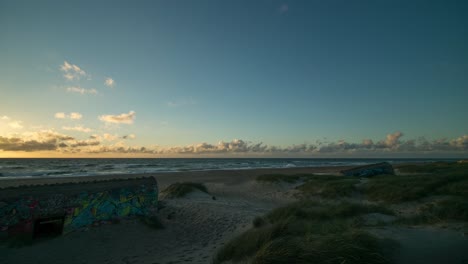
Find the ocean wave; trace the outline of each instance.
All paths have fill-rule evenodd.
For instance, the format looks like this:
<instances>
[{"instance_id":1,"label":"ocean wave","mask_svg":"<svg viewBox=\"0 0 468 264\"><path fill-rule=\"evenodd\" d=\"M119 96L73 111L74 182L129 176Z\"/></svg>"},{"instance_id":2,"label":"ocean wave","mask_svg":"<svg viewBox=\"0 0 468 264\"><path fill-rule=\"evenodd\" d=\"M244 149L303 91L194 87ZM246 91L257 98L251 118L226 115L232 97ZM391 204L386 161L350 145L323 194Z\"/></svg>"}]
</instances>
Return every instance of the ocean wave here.
<instances>
[{"instance_id":1,"label":"ocean wave","mask_svg":"<svg viewBox=\"0 0 468 264\"><path fill-rule=\"evenodd\" d=\"M14 170L26 169L28 167L24 166L6 166L5 168L9 169Z\"/></svg>"}]
</instances>

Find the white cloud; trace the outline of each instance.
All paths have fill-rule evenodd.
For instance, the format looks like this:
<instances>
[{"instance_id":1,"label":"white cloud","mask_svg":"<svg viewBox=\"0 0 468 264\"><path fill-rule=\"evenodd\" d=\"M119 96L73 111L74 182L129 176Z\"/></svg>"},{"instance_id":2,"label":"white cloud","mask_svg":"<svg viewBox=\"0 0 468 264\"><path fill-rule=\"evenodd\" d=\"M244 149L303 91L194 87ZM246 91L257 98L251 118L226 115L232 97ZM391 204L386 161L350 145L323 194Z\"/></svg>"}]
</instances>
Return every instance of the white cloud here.
<instances>
[{"instance_id":1,"label":"white cloud","mask_svg":"<svg viewBox=\"0 0 468 264\"><path fill-rule=\"evenodd\" d=\"M10 128L17 129L22 129L23 127L22 123L24 122L18 120L14 120L7 116L1 116L0 119L4 125L8 125Z\"/></svg>"},{"instance_id":2,"label":"white cloud","mask_svg":"<svg viewBox=\"0 0 468 264\"><path fill-rule=\"evenodd\" d=\"M77 131L81 132L88 133L92 131L92 129L83 127L84 126L79 126L71 127L65 126L63 127L62 128L62 129L70 131Z\"/></svg>"},{"instance_id":3,"label":"white cloud","mask_svg":"<svg viewBox=\"0 0 468 264\"><path fill-rule=\"evenodd\" d=\"M59 113L55 113L54 117L58 119L64 119L66 118L66 114L62 112L57 112Z\"/></svg>"},{"instance_id":4,"label":"white cloud","mask_svg":"<svg viewBox=\"0 0 468 264\"><path fill-rule=\"evenodd\" d=\"M71 86L73 87L68 87L67 90L69 92L79 93L83 95L86 94L96 94L99 92L95 89L86 89L79 87Z\"/></svg>"},{"instance_id":5,"label":"white cloud","mask_svg":"<svg viewBox=\"0 0 468 264\"><path fill-rule=\"evenodd\" d=\"M131 110L128 114L124 113L123 113L119 115L102 115L97 118L102 121L108 123L127 124L131 124L133 123L136 116L136 112L132 111Z\"/></svg>"},{"instance_id":6,"label":"white cloud","mask_svg":"<svg viewBox=\"0 0 468 264\"><path fill-rule=\"evenodd\" d=\"M397 132L390 134L387 135L385 141L382 141L382 143L386 145L388 147L393 147L397 145L399 141L399 140L403 135L404 134L398 131Z\"/></svg>"},{"instance_id":7,"label":"white cloud","mask_svg":"<svg viewBox=\"0 0 468 264\"><path fill-rule=\"evenodd\" d=\"M78 80L82 77L83 77L87 76L86 72L76 65L68 63L67 61L63 61L65 62L60 66L60 70L64 72L65 74L63 75L65 79L70 80L68 81Z\"/></svg>"},{"instance_id":8,"label":"white cloud","mask_svg":"<svg viewBox=\"0 0 468 264\"><path fill-rule=\"evenodd\" d=\"M13 122L9 122L8 125L12 128L17 129L21 129L23 128L22 121L11 121Z\"/></svg>"},{"instance_id":9,"label":"white cloud","mask_svg":"<svg viewBox=\"0 0 468 264\"><path fill-rule=\"evenodd\" d=\"M119 136L106 133L104 135L103 133L103 138L108 141L113 141L119 139Z\"/></svg>"},{"instance_id":10,"label":"white cloud","mask_svg":"<svg viewBox=\"0 0 468 264\"><path fill-rule=\"evenodd\" d=\"M70 119L78 120L82 118L82 115L80 113L76 112L72 112L71 114L70 112Z\"/></svg>"},{"instance_id":11,"label":"white cloud","mask_svg":"<svg viewBox=\"0 0 468 264\"><path fill-rule=\"evenodd\" d=\"M66 113L62 112L59 112L55 113L54 117L58 119L65 119L67 118L75 120L80 120L82 118L82 114L81 114L77 112L71 112L68 116Z\"/></svg>"},{"instance_id":12,"label":"white cloud","mask_svg":"<svg viewBox=\"0 0 468 264\"><path fill-rule=\"evenodd\" d=\"M134 134L128 134L130 135L126 135L121 138L123 139L135 139L136 137L136 135Z\"/></svg>"},{"instance_id":13,"label":"white cloud","mask_svg":"<svg viewBox=\"0 0 468 264\"><path fill-rule=\"evenodd\" d=\"M42 130L34 132L28 132L22 133L22 138L23 140L36 141L41 141L39 142L54 140L60 140L65 141L70 140L74 140L74 138L70 136L58 133L58 132L48 129L50 130Z\"/></svg>"},{"instance_id":14,"label":"white cloud","mask_svg":"<svg viewBox=\"0 0 468 264\"><path fill-rule=\"evenodd\" d=\"M108 77L110 78L106 78L105 83L105 85L109 87L113 87L115 84L115 82L112 78Z\"/></svg>"}]
</instances>

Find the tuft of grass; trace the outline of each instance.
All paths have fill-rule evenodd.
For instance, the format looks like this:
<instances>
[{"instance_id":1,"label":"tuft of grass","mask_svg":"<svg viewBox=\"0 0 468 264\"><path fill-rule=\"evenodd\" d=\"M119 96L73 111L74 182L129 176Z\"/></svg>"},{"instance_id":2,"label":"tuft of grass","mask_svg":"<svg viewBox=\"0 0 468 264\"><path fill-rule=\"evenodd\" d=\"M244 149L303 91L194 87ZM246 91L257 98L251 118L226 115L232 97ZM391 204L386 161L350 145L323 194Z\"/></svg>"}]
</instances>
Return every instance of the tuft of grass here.
<instances>
[{"instance_id":1,"label":"tuft of grass","mask_svg":"<svg viewBox=\"0 0 468 264\"><path fill-rule=\"evenodd\" d=\"M269 241L276 237L275 231L277 227L266 226L260 228L250 229L238 236L234 238L218 250L218 251L212 263L220 263L231 260L237 262L244 261L252 256L262 247Z\"/></svg>"},{"instance_id":2,"label":"tuft of grass","mask_svg":"<svg viewBox=\"0 0 468 264\"><path fill-rule=\"evenodd\" d=\"M428 207L424 209L425 213L428 213L433 215L440 219L448 220L463 221L468 221L468 200L462 197L452 197L440 201L435 203Z\"/></svg>"},{"instance_id":3,"label":"tuft of grass","mask_svg":"<svg viewBox=\"0 0 468 264\"><path fill-rule=\"evenodd\" d=\"M276 264L285 263L324 263L337 264L348 263L352 264L369 263L383 264L390 263L388 259L384 257L379 240L368 233L363 231L351 230L345 233L327 235L314 239L291 237L283 237L271 241L261 248L255 255L252 262L253 264L268 263Z\"/></svg>"},{"instance_id":4,"label":"tuft of grass","mask_svg":"<svg viewBox=\"0 0 468 264\"><path fill-rule=\"evenodd\" d=\"M388 259L384 257L383 248L379 239L359 229L360 228L359 215L376 212L383 213L390 213L383 207L349 203L329 204L322 204L310 201L300 201L274 210L258 220L261 224L241 234L223 246L217 253L213 261L215 264L227 261L251 261L251 263L391 263Z\"/></svg>"},{"instance_id":5,"label":"tuft of grass","mask_svg":"<svg viewBox=\"0 0 468 264\"><path fill-rule=\"evenodd\" d=\"M205 185L201 183L185 182L181 183L175 183L169 186L164 190L161 192L168 198L177 198L182 197L196 190L202 191L203 192L208 193L208 191Z\"/></svg>"},{"instance_id":6,"label":"tuft of grass","mask_svg":"<svg viewBox=\"0 0 468 264\"><path fill-rule=\"evenodd\" d=\"M309 196L313 196L318 195L327 198L334 198L348 196L352 194L357 191L356 184L359 183L359 180L354 178L348 178L340 176L317 176L310 179L302 185L297 187L296 189L300 190L303 195Z\"/></svg>"},{"instance_id":7,"label":"tuft of grass","mask_svg":"<svg viewBox=\"0 0 468 264\"><path fill-rule=\"evenodd\" d=\"M431 162L433 163L420 164L402 165L398 166L399 171L403 173L428 173L432 174L444 172L456 173L457 172L466 172L468 169L468 163L446 162Z\"/></svg>"},{"instance_id":8,"label":"tuft of grass","mask_svg":"<svg viewBox=\"0 0 468 264\"><path fill-rule=\"evenodd\" d=\"M285 182L288 183L294 183L300 180L304 180L315 176L312 174L296 174L292 175L276 174L267 174L263 175L260 175L256 177L256 181L260 182L273 183Z\"/></svg>"},{"instance_id":9,"label":"tuft of grass","mask_svg":"<svg viewBox=\"0 0 468 264\"><path fill-rule=\"evenodd\" d=\"M468 221L468 201L463 197L451 197L424 205L415 216L408 217L399 219L397 223L409 225L430 224L445 222L450 221Z\"/></svg>"},{"instance_id":10,"label":"tuft of grass","mask_svg":"<svg viewBox=\"0 0 468 264\"><path fill-rule=\"evenodd\" d=\"M379 213L391 215L394 215L394 212L384 206L376 205L367 205L347 202L343 202L336 204L328 204L326 205L307 200L293 203L289 205L275 209L266 215L267 219L272 223L283 221L291 217L300 218L310 220L327 220L353 217L365 214L374 213Z\"/></svg>"},{"instance_id":11,"label":"tuft of grass","mask_svg":"<svg viewBox=\"0 0 468 264\"><path fill-rule=\"evenodd\" d=\"M396 203L417 200L432 195L459 195L468 198L468 189L464 188L468 186L468 170L464 172L443 172L433 175L394 175L378 176L370 179L366 184L362 186L361 191L371 200L377 200L392 203Z\"/></svg>"}]
</instances>

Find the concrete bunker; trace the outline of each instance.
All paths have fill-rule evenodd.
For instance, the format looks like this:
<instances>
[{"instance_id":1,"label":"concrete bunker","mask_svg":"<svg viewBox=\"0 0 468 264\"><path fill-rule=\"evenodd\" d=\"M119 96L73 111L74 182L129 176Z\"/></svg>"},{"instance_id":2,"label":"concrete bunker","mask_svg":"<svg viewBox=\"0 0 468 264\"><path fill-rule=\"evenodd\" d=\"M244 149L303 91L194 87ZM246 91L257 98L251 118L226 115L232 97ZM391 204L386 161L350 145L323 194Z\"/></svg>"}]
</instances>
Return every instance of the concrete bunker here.
<instances>
[{"instance_id":1,"label":"concrete bunker","mask_svg":"<svg viewBox=\"0 0 468 264\"><path fill-rule=\"evenodd\" d=\"M156 180L152 177L144 178L95 180L91 182L65 183L62 177L59 185L49 180L50 184L21 186L0 189L0 239L14 237L19 235L34 238L38 238L58 236L88 226L108 221L112 221L131 216L148 216L156 213L158 200L158 188Z\"/></svg>"}]
</instances>

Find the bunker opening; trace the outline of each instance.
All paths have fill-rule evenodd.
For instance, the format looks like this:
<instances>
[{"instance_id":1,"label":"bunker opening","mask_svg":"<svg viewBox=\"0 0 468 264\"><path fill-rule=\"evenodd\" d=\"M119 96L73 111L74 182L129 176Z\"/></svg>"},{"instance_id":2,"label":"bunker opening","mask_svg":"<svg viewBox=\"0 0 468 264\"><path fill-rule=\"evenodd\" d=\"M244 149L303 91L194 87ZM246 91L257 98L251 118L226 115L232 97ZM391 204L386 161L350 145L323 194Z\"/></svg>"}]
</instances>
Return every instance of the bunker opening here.
<instances>
[{"instance_id":1,"label":"bunker opening","mask_svg":"<svg viewBox=\"0 0 468 264\"><path fill-rule=\"evenodd\" d=\"M44 238L49 238L58 236L62 235L63 231L64 223L65 216L57 216L55 217L40 218L36 220L35 221L34 226L33 239Z\"/></svg>"}]
</instances>

